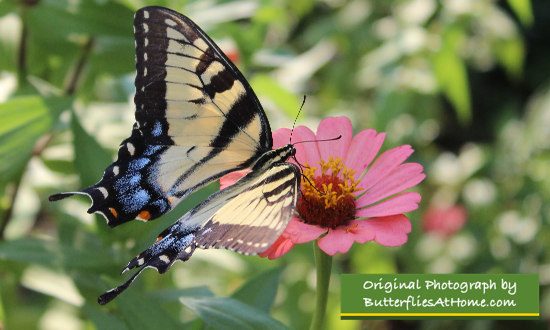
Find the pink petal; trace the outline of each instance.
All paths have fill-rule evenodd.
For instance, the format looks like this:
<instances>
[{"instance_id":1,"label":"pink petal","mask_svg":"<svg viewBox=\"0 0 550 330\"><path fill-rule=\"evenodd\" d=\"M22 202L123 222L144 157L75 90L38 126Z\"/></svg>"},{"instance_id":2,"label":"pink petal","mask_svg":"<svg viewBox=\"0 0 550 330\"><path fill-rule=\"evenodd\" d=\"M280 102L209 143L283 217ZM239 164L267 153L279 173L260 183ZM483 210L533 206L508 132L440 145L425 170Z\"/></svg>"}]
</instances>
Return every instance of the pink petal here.
<instances>
[{"instance_id":1,"label":"pink petal","mask_svg":"<svg viewBox=\"0 0 550 330\"><path fill-rule=\"evenodd\" d=\"M385 133L377 134L376 130L368 129L360 132L354 136L347 153L344 163L347 167L356 171L356 178L358 178L372 161L378 152L385 138Z\"/></svg>"},{"instance_id":2,"label":"pink petal","mask_svg":"<svg viewBox=\"0 0 550 330\"><path fill-rule=\"evenodd\" d=\"M293 248L295 244L289 239L282 236L280 236L267 250L259 254L260 257L268 257L269 261L280 257L289 252Z\"/></svg>"},{"instance_id":3,"label":"pink petal","mask_svg":"<svg viewBox=\"0 0 550 330\"><path fill-rule=\"evenodd\" d=\"M285 230L281 236L287 237L294 243L299 244L308 242L317 239L321 235L327 232L327 228L322 228L318 226L306 224L301 220L295 216L290 221Z\"/></svg>"},{"instance_id":4,"label":"pink petal","mask_svg":"<svg viewBox=\"0 0 550 330\"><path fill-rule=\"evenodd\" d=\"M363 225L364 220L353 220L346 226L346 230L353 236L355 242L362 244L366 242L371 241L375 238L375 233L369 228Z\"/></svg>"},{"instance_id":5,"label":"pink petal","mask_svg":"<svg viewBox=\"0 0 550 330\"><path fill-rule=\"evenodd\" d=\"M322 120L318 127L316 137L318 140L335 138L341 135L340 139L333 141L327 141L317 142L321 158L327 162L330 156L344 159L348 150L353 132L351 121L346 117L329 117L323 120Z\"/></svg>"},{"instance_id":6,"label":"pink petal","mask_svg":"<svg viewBox=\"0 0 550 330\"><path fill-rule=\"evenodd\" d=\"M366 190L373 186L394 170L396 168L414 152L410 145L404 145L386 151L377 158L361 180L357 186L363 188Z\"/></svg>"},{"instance_id":7,"label":"pink petal","mask_svg":"<svg viewBox=\"0 0 550 330\"><path fill-rule=\"evenodd\" d=\"M246 175L246 174L250 172L250 170L240 170L242 171L238 171L232 172L220 178L220 190L224 189L233 184L238 180Z\"/></svg>"},{"instance_id":8,"label":"pink petal","mask_svg":"<svg viewBox=\"0 0 550 330\"><path fill-rule=\"evenodd\" d=\"M326 253L332 256L338 253L344 253L348 252L354 241L352 234L346 232L346 228L337 228L335 229L329 229L328 234L322 238L318 240L318 246Z\"/></svg>"},{"instance_id":9,"label":"pink petal","mask_svg":"<svg viewBox=\"0 0 550 330\"><path fill-rule=\"evenodd\" d=\"M374 240L378 243L385 246L400 246L407 242L408 239L407 234L411 232L411 224L408 218L402 214L396 215L386 217L382 217L364 220L359 220L360 224L357 226L363 229L369 229L375 233L375 237Z\"/></svg>"},{"instance_id":10,"label":"pink petal","mask_svg":"<svg viewBox=\"0 0 550 330\"><path fill-rule=\"evenodd\" d=\"M408 212L418 209L418 204L421 200L420 194L413 192L407 192L402 194L395 196L380 203L363 209L358 209L356 212L356 217L363 217L365 218L370 217L391 216Z\"/></svg>"},{"instance_id":11,"label":"pink petal","mask_svg":"<svg viewBox=\"0 0 550 330\"><path fill-rule=\"evenodd\" d=\"M273 141L273 149L276 149L281 147L287 144L289 144L290 138L291 130L287 128L281 128L271 133L273 134L272 135Z\"/></svg>"},{"instance_id":12,"label":"pink petal","mask_svg":"<svg viewBox=\"0 0 550 330\"><path fill-rule=\"evenodd\" d=\"M401 165L391 173L385 177L360 197L358 198L357 203L358 205L365 206L369 205L400 192L410 188L421 182L425 178L425 174L422 173L423 168L420 164L414 163L406 163Z\"/></svg>"},{"instance_id":13,"label":"pink petal","mask_svg":"<svg viewBox=\"0 0 550 330\"><path fill-rule=\"evenodd\" d=\"M350 221L350 224L344 227L339 227L335 229L330 229L327 235L317 241L319 246L326 254L332 255L339 253L346 253L350 248L354 242L363 243L373 240L382 245L389 246L398 246L404 244L408 239L407 235L411 230L411 225L409 220L403 214L387 217L383 217L371 219Z\"/></svg>"},{"instance_id":14,"label":"pink petal","mask_svg":"<svg viewBox=\"0 0 550 330\"><path fill-rule=\"evenodd\" d=\"M306 142L304 143L295 144L296 152L296 157L299 162L303 165L306 163L313 167L319 167L318 163L321 158L317 146L317 142ZM304 141L315 141L316 137L314 133L308 128L303 126L299 126L294 129L293 138L293 143Z\"/></svg>"},{"instance_id":15,"label":"pink petal","mask_svg":"<svg viewBox=\"0 0 550 330\"><path fill-rule=\"evenodd\" d=\"M273 244L265 251L258 256L263 257L267 257L271 260L272 259L278 258L290 251L294 245L308 242L316 239L327 231L327 229L316 226L303 223L298 217L294 216L290 221L285 230Z\"/></svg>"},{"instance_id":16,"label":"pink petal","mask_svg":"<svg viewBox=\"0 0 550 330\"><path fill-rule=\"evenodd\" d=\"M335 229L330 229L328 234L319 240L319 247L328 254L333 255L336 253L346 253L354 242L360 243L362 244L375 238L375 233L369 228L363 228L362 224L364 221L353 220L348 225L339 227Z\"/></svg>"}]
</instances>

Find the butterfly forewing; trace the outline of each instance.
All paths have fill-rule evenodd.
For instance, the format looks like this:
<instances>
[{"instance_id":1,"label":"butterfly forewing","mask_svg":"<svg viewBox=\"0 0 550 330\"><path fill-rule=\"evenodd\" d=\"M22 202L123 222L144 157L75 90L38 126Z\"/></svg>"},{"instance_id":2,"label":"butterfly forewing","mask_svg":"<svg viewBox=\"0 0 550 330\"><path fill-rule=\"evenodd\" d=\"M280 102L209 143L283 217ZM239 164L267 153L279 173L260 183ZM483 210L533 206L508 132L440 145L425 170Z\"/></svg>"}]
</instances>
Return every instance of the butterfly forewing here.
<instances>
[{"instance_id":1,"label":"butterfly forewing","mask_svg":"<svg viewBox=\"0 0 550 330\"><path fill-rule=\"evenodd\" d=\"M242 75L207 35L189 19L178 13L161 7L148 7L136 11L134 26L136 46L136 76L135 115L136 119L131 136L121 144L116 161L105 170L103 178L95 185L78 192L89 195L92 199L92 205L88 211L102 213L111 227L136 218L143 220L153 219L169 211L180 201L194 191L208 183L230 172L247 167L262 154L272 148L271 133L267 119L256 96ZM61 199L75 193L65 193L52 196L51 200Z\"/></svg>"}]
</instances>

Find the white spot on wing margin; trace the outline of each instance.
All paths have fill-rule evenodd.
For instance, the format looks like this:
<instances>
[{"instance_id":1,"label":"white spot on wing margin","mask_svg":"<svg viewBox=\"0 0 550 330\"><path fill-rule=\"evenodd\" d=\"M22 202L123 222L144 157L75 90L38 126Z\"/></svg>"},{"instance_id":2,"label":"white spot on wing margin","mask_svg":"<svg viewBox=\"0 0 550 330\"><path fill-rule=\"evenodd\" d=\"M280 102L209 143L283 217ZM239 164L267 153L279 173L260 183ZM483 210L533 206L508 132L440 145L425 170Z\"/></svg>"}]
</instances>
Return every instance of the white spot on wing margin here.
<instances>
[{"instance_id":1,"label":"white spot on wing margin","mask_svg":"<svg viewBox=\"0 0 550 330\"><path fill-rule=\"evenodd\" d=\"M131 157L132 156L133 156L135 152L135 148L133 144L129 142L126 145L128 151Z\"/></svg>"},{"instance_id":2,"label":"white spot on wing margin","mask_svg":"<svg viewBox=\"0 0 550 330\"><path fill-rule=\"evenodd\" d=\"M107 198L108 196L108 192L106 188L104 187L99 187L95 189L99 190L102 193L104 198Z\"/></svg>"}]
</instances>

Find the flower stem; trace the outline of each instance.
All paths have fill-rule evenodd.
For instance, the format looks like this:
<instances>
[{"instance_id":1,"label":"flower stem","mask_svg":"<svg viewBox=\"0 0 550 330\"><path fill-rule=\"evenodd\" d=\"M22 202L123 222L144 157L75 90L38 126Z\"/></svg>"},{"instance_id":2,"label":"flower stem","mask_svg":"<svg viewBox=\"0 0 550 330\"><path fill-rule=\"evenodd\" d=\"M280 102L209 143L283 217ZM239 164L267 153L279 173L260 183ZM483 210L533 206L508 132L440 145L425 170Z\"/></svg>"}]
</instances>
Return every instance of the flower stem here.
<instances>
[{"instance_id":1,"label":"flower stem","mask_svg":"<svg viewBox=\"0 0 550 330\"><path fill-rule=\"evenodd\" d=\"M314 242L314 252L316 264L316 269L317 281L316 303L310 330L319 330L323 328L327 302L332 263L332 257L321 250L316 242Z\"/></svg>"}]
</instances>

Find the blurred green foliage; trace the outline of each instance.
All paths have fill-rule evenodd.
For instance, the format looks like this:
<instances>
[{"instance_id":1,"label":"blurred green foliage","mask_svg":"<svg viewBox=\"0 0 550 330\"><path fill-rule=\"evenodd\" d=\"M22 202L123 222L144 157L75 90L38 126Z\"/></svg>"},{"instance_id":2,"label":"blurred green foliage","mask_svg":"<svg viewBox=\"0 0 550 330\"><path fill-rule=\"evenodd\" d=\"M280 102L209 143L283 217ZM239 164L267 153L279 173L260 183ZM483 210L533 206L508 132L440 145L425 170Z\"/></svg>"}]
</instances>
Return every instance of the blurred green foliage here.
<instances>
[{"instance_id":1,"label":"blurred green foliage","mask_svg":"<svg viewBox=\"0 0 550 330\"><path fill-rule=\"evenodd\" d=\"M188 15L207 31L227 53L239 54L237 63L265 106L273 129L291 126L304 94L308 97L299 123L313 127L324 116L346 115L352 119L356 131L371 127L388 133L384 148L410 143L416 150L411 159L424 165L428 178L418 189L424 195L420 210L409 214L414 230L403 248L387 248L372 243L354 246L348 254L335 257L326 328L487 329L517 328L518 323L495 321L339 321L338 273L402 272L540 273L542 319L521 326L546 329L550 312L550 231L547 226L550 219L550 92L548 88L550 65L550 3L544 0L407 0L240 1L44 0L2 0L0 10L0 329L52 329L209 328L306 328L310 322L314 299L315 272L311 245L298 246L275 262L225 251L199 251L187 263L178 263L164 276L149 270L126 292L105 308L96 304L97 295L123 281L117 272L137 253L147 247L159 232L218 187L213 184L189 198L171 213L150 224L129 223L111 230L100 217L85 214L89 201L83 198L52 204L46 200L51 193L74 190L95 183L114 156L119 142L131 132L134 56L132 29L133 11L145 5L163 5ZM467 208L468 222L459 232L444 236L421 224L426 209L458 205Z\"/></svg>"}]
</instances>

